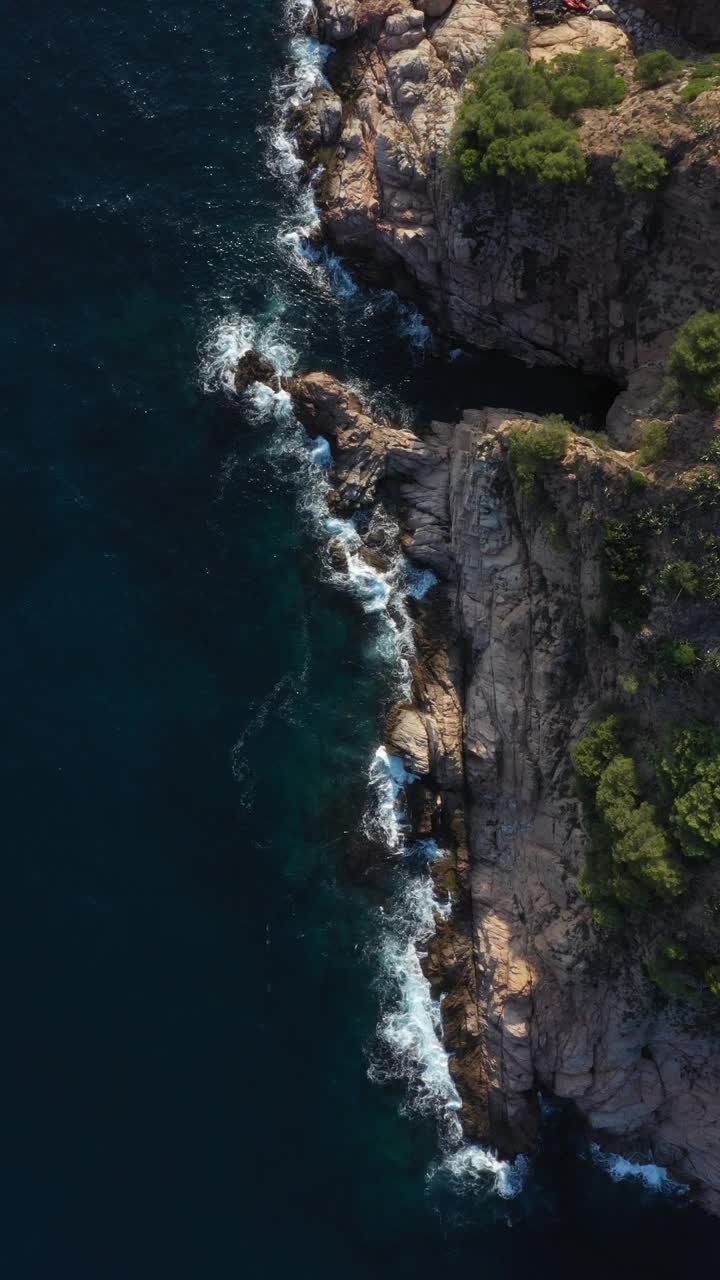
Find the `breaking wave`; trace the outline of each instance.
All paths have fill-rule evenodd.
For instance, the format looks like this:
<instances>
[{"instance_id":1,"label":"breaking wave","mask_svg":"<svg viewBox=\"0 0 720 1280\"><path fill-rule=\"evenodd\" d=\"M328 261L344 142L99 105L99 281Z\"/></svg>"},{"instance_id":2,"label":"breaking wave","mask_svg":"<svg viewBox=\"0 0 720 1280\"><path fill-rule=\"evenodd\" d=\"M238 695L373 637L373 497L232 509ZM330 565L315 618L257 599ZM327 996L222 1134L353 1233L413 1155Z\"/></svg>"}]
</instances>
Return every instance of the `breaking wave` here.
<instances>
[{"instance_id":1,"label":"breaking wave","mask_svg":"<svg viewBox=\"0 0 720 1280\"><path fill-rule=\"evenodd\" d=\"M349 323L389 312L410 344L420 350L430 347L431 333L417 310L400 302L390 291L365 292L355 283L339 258L317 244L319 218L312 183L302 182L302 166L290 126L291 113L324 81L325 48L297 31L311 8L309 0L290 0L286 7L290 59L286 70L275 84L275 123L268 135L268 164L287 191L289 212L277 232L279 264L267 318L230 313L219 318L208 334L200 355L200 383L208 393L235 396L234 372L240 358L252 349L270 361L278 376L275 387L257 383L242 394L245 417L266 431L265 457L285 475L292 474L298 515L319 546L322 570L327 580L352 596L369 619L368 659L390 680L395 698L409 697L414 646L412 602L421 599L436 582L433 573L410 566L403 552L397 523L381 509L372 514L371 524L333 514L328 507L330 446L325 438L310 439L295 417L290 396L280 385L299 365L302 327L290 323L293 299L283 292L283 255L312 277L313 286L344 308ZM380 745L369 764L366 831L397 859L398 881L392 907L381 916L378 979L381 1007L378 1046L368 1072L374 1080L403 1079L408 1086L404 1109L432 1116L437 1126L442 1157L428 1175L512 1195L520 1188L521 1170L464 1141L458 1114L461 1105L442 1040L441 1004L433 996L421 964L438 915L447 915L451 905L437 901L429 866L439 854L433 841L411 842L404 797L414 777ZM256 707L232 750L232 767L245 805L254 803L248 744L270 714L290 715L307 671L286 674ZM372 552L368 552L368 532L372 531Z\"/></svg>"},{"instance_id":2,"label":"breaking wave","mask_svg":"<svg viewBox=\"0 0 720 1280\"><path fill-rule=\"evenodd\" d=\"M653 1163L642 1163L633 1161L614 1153L602 1151L598 1144L592 1144L590 1149L593 1162L616 1182L631 1180L640 1181L645 1188L651 1191L665 1193L683 1194L687 1192L686 1186L671 1179L666 1169Z\"/></svg>"}]
</instances>

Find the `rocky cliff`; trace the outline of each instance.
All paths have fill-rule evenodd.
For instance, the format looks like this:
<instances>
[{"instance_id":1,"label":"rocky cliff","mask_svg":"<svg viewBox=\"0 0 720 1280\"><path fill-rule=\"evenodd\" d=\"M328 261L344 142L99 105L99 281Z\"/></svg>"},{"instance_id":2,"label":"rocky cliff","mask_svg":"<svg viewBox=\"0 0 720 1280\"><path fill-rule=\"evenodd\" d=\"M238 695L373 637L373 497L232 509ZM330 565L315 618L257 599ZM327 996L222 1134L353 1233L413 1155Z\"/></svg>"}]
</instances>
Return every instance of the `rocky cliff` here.
<instances>
[{"instance_id":1,"label":"rocky cliff","mask_svg":"<svg viewBox=\"0 0 720 1280\"><path fill-rule=\"evenodd\" d=\"M418 652L411 703L394 707L387 721L387 745L422 779L411 802L418 831L433 831L454 848L454 867L440 873L455 905L432 945L427 972L443 999L444 1030L461 1096L465 1129L511 1153L531 1146L538 1122L537 1092L573 1103L591 1131L611 1148L667 1165L713 1209L720 1210L720 1020L713 1002L677 998L659 985L655 956L665 935L720 956L720 924L705 908L720 892L718 868L702 864L680 904L628 915L613 931L599 927L577 881L588 856L588 829L573 773L572 750L599 705L629 713L645 757L676 718L717 717L720 701L718 663L701 663L690 677L665 670L656 658L665 637L681 636L701 655L719 651L718 606L670 595L661 586L663 563L713 542L720 478L701 458L718 453L719 425L710 414L668 415L665 458L637 472L638 454L575 433L563 458L543 471L541 484L528 490L509 458L516 433L535 429L537 421L498 410L466 412L459 424L434 423L421 437L371 418L357 399L326 375L309 375L291 386L299 416L311 433L323 432L332 442L337 499L344 509L386 501L399 505L407 554L441 578L418 610ZM651 586L640 630L609 621L604 530L632 519L649 527L642 578Z\"/></svg>"},{"instance_id":2,"label":"rocky cliff","mask_svg":"<svg viewBox=\"0 0 720 1280\"><path fill-rule=\"evenodd\" d=\"M720 9L715 0L635 0L640 8L646 11L667 30L681 34L688 39L714 45L720 44Z\"/></svg>"},{"instance_id":3,"label":"rocky cliff","mask_svg":"<svg viewBox=\"0 0 720 1280\"><path fill-rule=\"evenodd\" d=\"M447 337L483 348L496 347L536 362L565 363L622 380L630 370L654 358L656 343L698 309L715 303L720 283L720 219L718 215L718 135L720 92L705 93L691 106L681 101L675 85L644 91L633 83L633 52L620 26L582 16L531 31L530 57L543 60L563 51L599 46L617 52L630 89L623 103L608 109L583 111L580 135L588 160L590 182L569 187L491 185L466 199L453 189L444 160L455 110L466 76L510 24L528 22L525 0L318 0L316 31L336 49L327 66L332 88L319 90L298 125L298 136L310 169L320 163L324 174L318 184L325 236L368 280L394 286L417 299ZM610 170L625 137L651 134L669 163L669 177L657 193L632 198L617 190Z\"/></svg>"}]
</instances>

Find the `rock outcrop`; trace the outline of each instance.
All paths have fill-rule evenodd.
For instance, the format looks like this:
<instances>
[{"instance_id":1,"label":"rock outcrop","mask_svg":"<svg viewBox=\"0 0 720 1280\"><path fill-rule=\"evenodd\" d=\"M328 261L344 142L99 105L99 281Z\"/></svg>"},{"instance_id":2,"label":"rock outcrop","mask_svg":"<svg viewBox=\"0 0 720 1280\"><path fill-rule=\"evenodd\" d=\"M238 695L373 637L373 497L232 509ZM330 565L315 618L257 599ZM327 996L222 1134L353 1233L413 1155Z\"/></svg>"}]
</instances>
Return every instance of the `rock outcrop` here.
<instances>
[{"instance_id":1,"label":"rock outcrop","mask_svg":"<svg viewBox=\"0 0 720 1280\"><path fill-rule=\"evenodd\" d=\"M622 679L667 625L668 609L681 609L681 632L700 645L720 645L719 611L679 606L658 594L641 637L597 625L603 612L602 523L641 504L653 511L684 502L683 531L707 519L706 508L687 506L689 477L719 427L706 413L670 424L680 456L653 474L649 492L629 482L636 457L574 435L563 460L543 475L543 500L534 500L519 487L507 462L511 434L531 422L500 410L467 411L458 425L434 423L422 437L371 418L360 402L325 374L296 379L290 387L303 423L331 439L338 498L344 506L399 499L407 555L442 578L419 615L412 702L392 709L387 724L387 743L421 779L431 800L419 807L426 830L440 822L454 844L453 915L440 923L428 960L428 974L443 998L443 1021L468 1133L492 1142L509 1154L530 1147L538 1124L537 1093L572 1102L592 1133L614 1150L666 1165L714 1210L720 1210L720 1026L716 1015L661 998L647 975L658 933L669 926L664 916L610 936L598 929L577 888L588 836L572 773L571 750L598 702L622 699ZM720 676L712 672L678 688L670 683L641 695L632 711L649 733L683 709L690 715L720 704ZM657 557L678 546L676 529L655 537ZM699 891L701 901L720 888L711 868Z\"/></svg>"},{"instance_id":2,"label":"rock outcrop","mask_svg":"<svg viewBox=\"0 0 720 1280\"><path fill-rule=\"evenodd\" d=\"M396 287L421 303L440 332L476 347L499 348L535 362L563 363L623 380L662 336L703 306L713 306L720 289L720 220L718 210L720 92L705 93L691 107L681 101L675 85L645 92L633 83L631 52L626 35L615 25L579 16L549 28L533 28L530 51L534 59L595 44L618 51L630 90L621 106L582 113L581 139L589 161L590 185L488 187L466 200L453 190L444 159L456 107L466 76L510 24L527 22L527 0L320 0L319 33L338 48L327 71L344 105L336 140L321 153L325 172L319 190L325 235L368 281ZM651 134L670 163L670 177L653 196L630 197L617 190L610 170L626 136ZM318 144L307 139L328 136L317 123L318 105L308 105L309 125L298 133L308 160L318 157Z\"/></svg>"}]
</instances>

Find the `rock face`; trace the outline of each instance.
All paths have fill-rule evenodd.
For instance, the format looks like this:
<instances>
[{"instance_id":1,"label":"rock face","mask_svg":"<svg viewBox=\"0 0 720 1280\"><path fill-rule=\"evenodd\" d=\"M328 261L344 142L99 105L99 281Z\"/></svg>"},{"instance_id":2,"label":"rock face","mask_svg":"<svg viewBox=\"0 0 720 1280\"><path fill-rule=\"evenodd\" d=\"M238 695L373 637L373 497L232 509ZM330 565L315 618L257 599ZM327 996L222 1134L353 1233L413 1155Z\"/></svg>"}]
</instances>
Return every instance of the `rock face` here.
<instances>
[{"instance_id":1,"label":"rock face","mask_svg":"<svg viewBox=\"0 0 720 1280\"><path fill-rule=\"evenodd\" d=\"M664 27L689 39L701 42L716 43L720 40L720 9L715 0L635 0L636 4Z\"/></svg>"},{"instance_id":2,"label":"rock face","mask_svg":"<svg viewBox=\"0 0 720 1280\"><path fill-rule=\"evenodd\" d=\"M455 846L454 912L431 946L427 972L443 999L443 1020L468 1132L512 1153L530 1146L537 1126L537 1093L572 1101L598 1140L627 1154L666 1165L720 1212L720 1028L717 1019L660 999L644 971L655 941L652 926L630 934L602 935L576 888L588 840L573 780L570 751L598 702L619 697L619 675L637 660L634 637L602 634L595 623L603 607L601 549L603 519L628 511L633 456L574 437L563 460L543 479L545 502L539 505L517 487L507 463L510 435L522 422L503 411L467 411L457 426L435 423L422 438L371 418L357 400L326 375L310 375L291 384L302 420L330 436L342 502L381 501L388 484L399 493L407 554L442 577L433 609L421 615L412 702L390 712L387 743L427 785ZM642 714L671 720L678 695L690 715L719 702L717 675L674 693L670 687ZM718 611L700 618L685 610L683 634L720 644ZM702 416L679 424L683 442L716 429ZM660 507L682 491L682 481L671 477L656 497ZM667 604L658 603L648 619L648 630L661 629ZM547 521L548 504L562 523L562 539Z\"/></svg>"},{"instance_id":3,"label":"rock face","mask_svg":"<svg viewBox=\"0 0 720 1280\"><path fill-rule=\"evenodd\" d=\"M690 107L682 103L674 87L642 92L632 81L632 56L626 36L618 27L579 16L548 29L533 28L532 56L538 58L594 44L620 52L630 92L619 108L583 112L582 141L589 158L591 185L572 187L487 188L468 201L452 190L444 159L456 106L466 76L509 24L527 22L527 0L354 0L321 0L321 32L339 48L327 71L346 106L320 193L326 237L372 282L395 285L420 301L442 333L480 348L499 348L537 362L568 364L622 380L661 336L700 308L714 306L720 289L720 229L716 131L720 122L720 93L705 94ZM652 135L671 162L671 177L656 195L632 199L617 190L610 170L625 137L639 132Z\"/></svg>"}]
</instances>

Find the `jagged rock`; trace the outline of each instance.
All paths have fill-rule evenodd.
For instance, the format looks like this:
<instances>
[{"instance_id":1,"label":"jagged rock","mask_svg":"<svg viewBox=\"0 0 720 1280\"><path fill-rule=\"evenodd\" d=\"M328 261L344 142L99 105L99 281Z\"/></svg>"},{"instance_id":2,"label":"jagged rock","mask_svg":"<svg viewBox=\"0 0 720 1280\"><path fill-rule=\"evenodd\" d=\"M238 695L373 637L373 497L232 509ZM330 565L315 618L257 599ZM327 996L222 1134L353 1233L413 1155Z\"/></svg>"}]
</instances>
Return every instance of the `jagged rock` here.
<instances>
[{"instance_id":1,"label":"jagged rock","mask_svg":"<svg viewBox=\"0 0 720 1280\"><path fill-rule=\"evenodd\" d=\"M241 392L256 382L271 384L276 376L272 363L254 351L250 351L241 357L236 367L234 378L234 384L237 392Z\"/></svg>"},{"instance_id":2,"label":"jagged rock","mask_svg":"<svg viewBox=\"0 0 720 1280\"><path fill-rule=\"evenodd\" d=\"M316 0L316 7L318 16L321 39L328 42L339 42L348 40L355 34L357 27L356 0Z\"/></svg>"},{"instance_id":3,"label":"jagged rock","mask_svg":"<svg viewBox=\"0 0 720 1280\"><path fill-rule=\"evenodd\" d=\"M399 706L391 711L386 722L385 737L385 745L390 753L399 757L408 771L420 777L426 776L430 770L430 754L427 729L423 715L415 707Z\"/></svg>"},{"instance_id":4,"label":"jagged rock","mask_svg":"<svg viewBox=\"0 0 720 1280\"><path fill-rule=\"evenodd\" d=\"M328 88L322 87L314 92L308 101L304 103L299 114L298 129L298 141L301 154L316 151L322 147L334 145L339 139L342 126L342 103L339 97Z\"/></svg>"}]
</instances>

